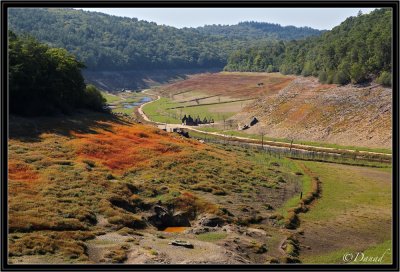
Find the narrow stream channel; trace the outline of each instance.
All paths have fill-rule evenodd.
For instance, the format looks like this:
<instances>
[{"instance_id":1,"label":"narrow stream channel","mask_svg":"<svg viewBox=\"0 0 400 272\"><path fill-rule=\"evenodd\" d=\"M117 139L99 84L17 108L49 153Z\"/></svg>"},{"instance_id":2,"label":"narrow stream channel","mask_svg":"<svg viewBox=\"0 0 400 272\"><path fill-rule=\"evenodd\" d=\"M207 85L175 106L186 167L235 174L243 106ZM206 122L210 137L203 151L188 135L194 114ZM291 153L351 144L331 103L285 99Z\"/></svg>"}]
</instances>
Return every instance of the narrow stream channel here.
<instances>
[{"instance_id":1,"label":"narrow stream channel","mask_svg":"<svg viewBox=\"0 0 400 272\"><path fill-rule=\"evenodd\" d=\"M150 97L142 97L139 101L135 102L124 102L122 103L123 107L129 109L134 107L139 106L145 103L152 101L152 98Z\"/></svg>"}]
</instances>

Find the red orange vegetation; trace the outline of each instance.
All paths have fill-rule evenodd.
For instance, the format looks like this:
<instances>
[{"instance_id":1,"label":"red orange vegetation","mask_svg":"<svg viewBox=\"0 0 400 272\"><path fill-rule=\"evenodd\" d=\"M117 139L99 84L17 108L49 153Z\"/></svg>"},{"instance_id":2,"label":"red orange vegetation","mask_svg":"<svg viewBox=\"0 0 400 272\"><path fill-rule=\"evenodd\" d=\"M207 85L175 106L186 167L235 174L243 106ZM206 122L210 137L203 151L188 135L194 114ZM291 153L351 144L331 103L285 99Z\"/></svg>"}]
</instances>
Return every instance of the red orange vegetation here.
<instances>
[{"instance_id":1,"label":"red orange vegetation","mask_svg":"<svg viewBox=\"0 0 400 272\"><path fill-rule=\"evenodd\" d=\"M38 178L38 174L30 165L14 160L9 160L8 165L8 172L9 178L10 180L27 181L33 181L37 179Z\"/></svg>"},{"instance_id":2,"label":"red orange vegetation","mask_svg":"<svg viewBox=\"0 0 400 272\"><path fill-rule=\"evenodd\" d=\"M222 73L209 73L192 76L188 80L181 81L164 86L160 92L166 95L175 94L186 91L195 91L213 95L220 95L238 98L254 98L264 94L274 94L289 84L295 77L286 76L276 73L232 73L224 72ZM264 84L259 86L259 83Z\"/></svg>"},{"instance_id":3,"label":"red orange vegetation","mask_svg":"<svg viewBox=\"0 0 400 272\"><path fill-rule=\"evenodd\" d=\"M78 138L71 142L76 147L79 157L96 161L112 170L118 172L136 167L148 166L151 159L162 155L163 157L167 156L174 157L178 154L183 155L188 153L187 147L196 146L200 149L200 145L194 141L187 142L178 137L174 137L154 128L137 124L132 126L120 125L114 123L110 123L111 129L103 130L98 130L98 133L88 134L73 133Z\"/></svg>"}]
</instances>

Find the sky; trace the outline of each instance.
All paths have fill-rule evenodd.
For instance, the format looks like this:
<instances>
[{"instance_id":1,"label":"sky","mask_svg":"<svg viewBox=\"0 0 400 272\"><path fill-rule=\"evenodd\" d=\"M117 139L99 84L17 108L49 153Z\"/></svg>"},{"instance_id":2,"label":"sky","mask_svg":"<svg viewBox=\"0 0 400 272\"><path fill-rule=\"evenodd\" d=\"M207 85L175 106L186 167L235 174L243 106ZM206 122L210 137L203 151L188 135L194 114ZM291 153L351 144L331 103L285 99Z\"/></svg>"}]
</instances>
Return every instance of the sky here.
<instances>
[{"instance_id":1,"label":"sky","mask_svg":"<svg viewBox=\"0 0 400 272\"><path fill-rule=\"evenodd\" d=\"M283 26L292 25L299 27L306 26L322 30L329 30L338 25L350 16L356 16L360 9L364 14L371 12L375 8L84 8L83 10L100 12L118 16L122 16L144 20L172 26L179 28L186 27L195 27L214 24L232 25L244 21L253 21L273 23L277 23Z\"/></svg>"}]
</instances>

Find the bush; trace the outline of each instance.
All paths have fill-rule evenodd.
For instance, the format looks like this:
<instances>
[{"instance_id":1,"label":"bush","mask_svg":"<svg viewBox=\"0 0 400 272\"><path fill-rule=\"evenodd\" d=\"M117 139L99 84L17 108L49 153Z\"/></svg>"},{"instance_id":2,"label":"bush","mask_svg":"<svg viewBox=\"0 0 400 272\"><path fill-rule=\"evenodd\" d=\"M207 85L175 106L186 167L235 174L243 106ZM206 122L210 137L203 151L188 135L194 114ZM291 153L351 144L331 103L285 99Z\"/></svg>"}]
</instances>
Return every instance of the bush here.
<instances>
[{"instance_id":1,"label":"bush","mask_svg":"<svg viewBox=\"0 0 400 272\"><path fill-rule=\"evenodd\" d=\"M275 71L274 67L272 65L268 65L267 69L266 70L267 73L271 73Z\"/></svg>"},{"instance_id":2,"label":"bush","mask_svg":"<svg viewBox=\"0 0 400 272\"><path fill-rule=\"evenodd\" d=\"M127 259L127 255L126 250L121 247L120 249L114 249L112 250L104 256L107 258L113 263L122 263Z\"/></svg>"},{"instance_id":3,"label":"bush","mask_svg":"<svg viewBox=\"0 0 400 272\"><path fill-rule=\"evenodd\" d=\"M319 77L319 82L321 83L325 83L327 82L327 78L328 76L326 72L325 71L321 71L319 74L318 79Z\"/></svg>"},{"instance_id":4,"label":"bush","mask_svg":"<svg viewBox=\"0 0 400 272\"><path fill-rule=\"evenodd\" d=\"M326 83L331 84L333 83L333 80L335 76L335 72L333 71L329 71L327 74L327 79Z\"/></svg>"},{"instance_id":5,"label":"bush","mask_svg":"<svg viewBox=\"0 0 400 272\"><path fill-rule=\"evenodd\" d=\"M350 78L347 74L342 71L338 71L335 75L333 79L333 83L343 85L348 84L350 82Z\"/></svg>"},{"instance_id":6,"label":"bush","mask_svg":"<svg viewBox=\"0 0 400 272\"><path fill-rule=\"evenodd\" d=\"M387 72L388 71L383 71L377 79L376 82L383 85L388 87L392 86L392 77L391 73Z\"/></svg>"},{"instance_id":7,"label":"bush","mask_svg":"<svg viewBox=\"0 0 400 272\"><path fill-rule=\"evenodd\" d=\"M133 215L122 214L120 215L119 215L108 218L108 221L110 224L114 224L124 226L130 228L136 229L140 228L144 228L146 225L144 221L137 217Z\"/></svg>"},{"instance_id":8,"label":"bush","mask_svg":"<svg viewBox=\"0 0 400 272\"><path fill-rule=\"evenodd\" d=\"M355 63L351 66L350 71L351 83L360 83L364 81L365 81L366 73L364 68L361 64Z\"/></svg>"},{"instance_id":9,"label":"bush","mask_svg":"<svg viewBox=\"0 0 400 272\"><path fill-rule=\"evenodd\" d=\"M93 85L87 85L84 91L83 103L85 107L93 110L100 111L102 110L106 101L106 100L102 95L100 91Z\"/></svg>"},{"instance_id":10,"label":"bush","mask_svg":"<svg viewBox=\"0 0 400 272\"><path fill-rule=\"evenodd\" d=\"M311 76L314 69L313 68L312 64L310 62L306 62L304 66L304 67L301 72L302 76L306 77Z\"/></svg>"},{"instance_id":11,"label":"bush","mask_svg":"<svg viewBox=\"0 0 400 272\"><path fill-rule=\"evenodd\" d=\"M280 73L284 74L285 75L291 74L292 72L289 67L285 64L282 64L279 69Z\"/></svg>"}]
</instances>

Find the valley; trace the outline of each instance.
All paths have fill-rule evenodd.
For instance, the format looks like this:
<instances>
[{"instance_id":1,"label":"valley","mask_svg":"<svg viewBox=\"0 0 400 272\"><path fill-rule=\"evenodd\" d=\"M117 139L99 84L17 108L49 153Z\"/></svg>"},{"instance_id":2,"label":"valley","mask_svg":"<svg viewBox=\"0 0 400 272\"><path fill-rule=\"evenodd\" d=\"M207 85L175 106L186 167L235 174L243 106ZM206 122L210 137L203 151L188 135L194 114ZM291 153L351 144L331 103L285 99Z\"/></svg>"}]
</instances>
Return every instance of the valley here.
<instances>
[{"instance_id":1,"label":"valley","mask_svg":"<svg viewBox=\"0 0 400 272\"><path fill-rule=\"evenodd\" d=\"M148 263L284 263L291 262L314 263L342 263L341 254L346 251L369 250L390 246L391 206L391 164L358 159L340 160L335 164L295 158L295 148L285 152L273 149L262 149L260 145L213 140L213 133L224 135L233 130L233 126L223 129L223 123L245 114L261 99L281 96L296 79L277 74L220 73L194 75L185 80L137 93L104 93L113 114L96 114L84 112L66 119L60 124L57 117L28 119L17 117L11 119L9 175L10 205L10 260L14 263L125 263L129 264ZM178 125L189 131L190 139L160 130L153 121L179 124L178 105L185 105L181 114L204 115L216 119L213 124L196 127ZM172 241L181 241L192 244L193 249L170 245ZM235 107L236 100L251 99L245 106ZM151 122L143 120L137 110L140 106ZM382 233L379 237L365 239L370 232ZM251 141L251 134L242 132L242 138ZM36 206L41 202L42 210L38 218ZM52 222L42 221L43 217L53 217ZM219 103L214 107L200 106L204 104ZM372 220L380 220L380 225L371 225ZM275 139L271 143L282 144L286 142ZM263 87L256 86L259 81L266 82ZM327 246L333 238L338 243ZM317 89L336 86L313 86ZM208 141L203 136L203 130L208 134ZM82 185L90 180L90 187ZM391 262L389 254L384 262ZM358 247L353 247L353 241L357 241ZM343 197L355 201L342 201ZM31 199L24 202L20 198Z\"/></svg>"},{"instance_id":2,"label":"valley","mask_svg":"<svg viewBox=\"0 0 400 272\"><path fill-rule=\"evenodd\" d=\"M197 130L260 140L263 139L272 141L337 149L346 149L386 153L391 153L391 114L392 110L391 99L391 90L378 85L361 87L339 86L335 84L319 84L315 79L281 75L276 73L236 73L223 72L196 75L185 80L153 88L152 93L162 96L160 100L145 106L144 111L152 120L162 123L182 124L183 115L190 115L195 119L198 115L202 121L204 118L213 119L215 123L196 127ZM250 122L253 117L257 118L258 122L245 130L239 128Z\"/></svg>"},{"instance_id":3,"label":"valley","mask_svg":"<svg viewBox=\"0 0 400 272\"><path fill-rule=\"evenodd\" d=\"M276 23L237 20L231 9L214 9L235 17L237 24L216 24L193 27L187 22L180 28L133 17L134 12L157 9L129 9L130 18L105 13L73 8L34 8L10 8L7 14L8 32L7 93L3 114L10 117L5 130L7 151L3 166L8 172L4 185L7 236L3 244L7 265L15 270L20 265L82 264L86 267L145 264L260 264L271 267L275 265L301 264L395 264L394 246L395 178L398 149L393 124L397 120L393 89L392 30L393 11L386 7L347 17L335 15L342 23L327 30L307 26L300 20L294 25L283 26ZM303 8L302 12L316 15L314 8ZM177 15L182 9L170 7Z\"/></svg>"}]
</instances>

